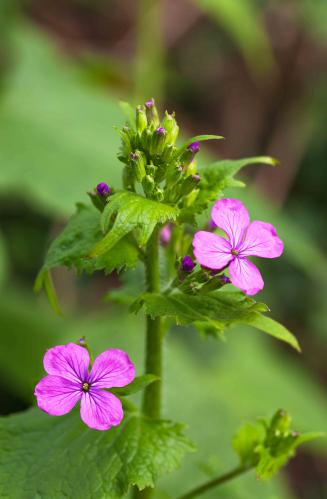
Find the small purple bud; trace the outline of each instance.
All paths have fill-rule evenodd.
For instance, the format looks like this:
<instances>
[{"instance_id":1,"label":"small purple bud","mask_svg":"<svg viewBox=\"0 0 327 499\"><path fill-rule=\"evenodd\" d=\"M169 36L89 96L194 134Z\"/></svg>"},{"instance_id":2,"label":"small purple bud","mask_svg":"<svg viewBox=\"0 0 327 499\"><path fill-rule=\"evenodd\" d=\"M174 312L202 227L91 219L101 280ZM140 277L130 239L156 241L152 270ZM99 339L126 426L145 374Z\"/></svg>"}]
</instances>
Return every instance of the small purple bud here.
<instances>
[{"instance_id":1,"label":"small purple bud","mask_svg":"<svg viewBox=\"0 0 327 499\"><path fill-rule=\"evenodd\" d=\"M80 346L85 346L86 344L86 342L85 337L81 337L83 338L80 338L78 342Z\"/></svg>"},{"instance_id":2,"label":"small purple bud","mask_svg":"<svg viewBox=\"0 0 327 499\"><path fill-rule=\"evenodd\" d=\"M158 134L162 134L165 135L166 133L166 129L163 127L159 127L156 129L156 133Z\"/></svg>"},{"instance_id":3,"label":"small purple bud","mask_svg":"<svg viewBox=\"0 0 327 499\"><path fill-rule=\"evenodd\" d=\"M99 195L103 197L109 194L110 194L110 188L105 182L101 182L96 186L96 190Z\"/></svg>"},{"instance_id":4,"label":"small purple bud","mask_svg":"<svg viewBox=\"0 0 327 499\"><path fill-rule=\"evenodd\" d=\"M145 104L146 108L151 109L153 106L154 108L155 102L153 98L150 99L145 102Z\"/></svg>"},{"instance_id":5,"label":"small purple bud","mask_svg":"<svg viewBox=\"0 0 327 499\"><path fill-rule=\"evenodd\" d=\"M189 150L194 154L196 154L200 149L200 142L194 142L190 144L189 144L187 148Z\"/></svg>"},{"instance_id":6,"label":"small purple bud","mask_svg":"<svg viewBox=\"0 0 327 499\"><path fill-rule=\"evenodd\" d=\"M161 230L159 236L160 242L163 246L168 245L171 239L171 224L166 224Z\"/></svg>"},{"instance_id":7,"label":"small purple bud","mask_svg":"<svg viewBox=\"0 0 327 499\"><path fill-rule=\"evenodd\" d=\"M192 175L193 180L198 183L201 179L200 175L197 173L196 173Z\"/></svg>"},{"instance_id":8,"label":"small purple bud","mask_svg":"<svg viewBox=\"0 0 327 499\"><path fill-rule=\"evenodd\" d=\"M195 266L195 264L190 256L184 256L182 260L181 267L184 272L191 273L193 270Z\"/></svg>"},{"instance_id":9,"label":"small purple bud","mask_svg":"<svg viewBox=\"0 0 327 499\"><path fill-rule=\"evenodd\" d=\"M134 161L136 161L139 157L138 153L134 152L133 151L130 155L130 158Z\"/></svg>"},{"instance_id":10,"label":"small purple bud","mask_svg":"<svg viewBox=\"0 0 327 499\"><path fill-rule=\"evenodd\" d=\"M222 284L227 284L231 283L231 281L229 277L223 274L224 275L219 276L219 279Z\"/></svg>"}]
</instances>

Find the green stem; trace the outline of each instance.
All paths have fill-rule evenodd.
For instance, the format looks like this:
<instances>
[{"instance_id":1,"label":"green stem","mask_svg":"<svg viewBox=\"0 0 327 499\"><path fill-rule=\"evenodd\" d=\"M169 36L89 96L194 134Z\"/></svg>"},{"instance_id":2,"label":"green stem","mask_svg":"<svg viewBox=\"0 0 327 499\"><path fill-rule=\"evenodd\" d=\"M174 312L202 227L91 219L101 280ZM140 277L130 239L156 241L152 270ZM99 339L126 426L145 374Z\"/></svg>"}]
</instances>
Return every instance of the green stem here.
<instances>
[{"instance_id":1,"label":"green stem","mask_svg":"<svg viewBox=\"0 0 327 499\"><path fill-rule=\"evenodd\" d=\"M193 489L187 493L179 497L178 499L191 499L197 497L211 489L223 484L248 471L251 468L240 466L229 472L216 478L209 481L200 486Z\"/></svg>"},{"instance_id":2,"label":"green stem","mask_svg":"<svg viewBox=\"0 0 327 499\"><path fill-rule=\"evenodd\" d=\"M146 387L143 400L143 414L147 417L155 419L160 418L161 413L162 373L162 357L163 335L162 321L160 317L153 319L149 316L146 316L146 331L145 372L158 376L160 380L153 383ZM145 263L147 290L149 292L156 293L160 293L160 275L159 258L158 235L158 230L155 230L149 241L147 246ZM152 497L153 489L149 488L139 492L135 487L133 497L136 499L140 498L147 499Z\"/></svg>"}]
</instances>

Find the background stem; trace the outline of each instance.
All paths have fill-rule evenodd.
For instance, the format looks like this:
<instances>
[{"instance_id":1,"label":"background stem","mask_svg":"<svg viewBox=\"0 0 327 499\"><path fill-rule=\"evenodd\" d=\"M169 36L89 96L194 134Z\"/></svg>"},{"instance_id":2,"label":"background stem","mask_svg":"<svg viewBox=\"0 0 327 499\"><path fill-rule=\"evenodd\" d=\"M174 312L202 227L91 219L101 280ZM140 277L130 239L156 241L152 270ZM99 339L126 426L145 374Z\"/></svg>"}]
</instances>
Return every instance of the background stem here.
<instances>
[{"instance_id":1,"label":"background stem","mask_svg":"<svg viewBox=\"0 0 327 499\"><path fill-rule=\"evenodd\" d=\"M229 472L216 478L209 481L200 486L193 489L184 495L181 496L177 499L189 499L197 497L211 489L223 484L244 473L251 468L247 468L240 466Z\"/></svg>"}]
</instances>

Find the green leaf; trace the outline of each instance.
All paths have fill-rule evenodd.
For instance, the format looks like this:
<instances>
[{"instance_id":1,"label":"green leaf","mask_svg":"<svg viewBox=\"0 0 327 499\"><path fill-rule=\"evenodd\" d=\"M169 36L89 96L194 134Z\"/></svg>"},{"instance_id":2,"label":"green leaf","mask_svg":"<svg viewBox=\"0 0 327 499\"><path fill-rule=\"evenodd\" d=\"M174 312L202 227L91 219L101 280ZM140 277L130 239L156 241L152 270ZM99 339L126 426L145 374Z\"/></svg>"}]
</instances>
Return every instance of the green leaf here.
<instances>
[{"instance_id":1,"label":"green leaf","mask_svg":"<svg viewBox=\"0 0 327 499\"><path fill-rule=\"evenodd\" d=\"M135 127L135 108L132 107L129 103L124 101L120 101L119 104L120 108L121 108L125 115L128 120L128 122L134 129Z\"/></svg>"},{"instance_id":2,"label":"green leaf","mask_svg":"<svg viewBox=\"0 0 327 499\"><path fill-rule=\"evenodd\" d=\"M257 423L252 423L248 422L241 427L233 438L232 443L233 449L238 455L240 459L241 464L246 467L251 467L256 466L260 458L257 449L258 445L263 441L265 434L263 426Z\"/></svg>"},{"instance_id":3,"label":"green leaf","mask_svg":"<svg viewBox=\"0 0 327 499\"><path fill-rule=\"evenodd\" d=\"M227 328L233 326L241 324L249 325L278 339L287 343L300 352L300 347L295 337L284 326L259 312L268 312L268 307L264 304L256 301L240 292L227 292L218 290L202 295L193 295L181 293L174 293L167 295L144 293L131 305L131 310L137 312L144 306L145 313L152 317L163 316L173 317L178 325L192 324L203 333L218 336Z\"/></svg>"},{"instance_id":4,"label":"green leaf","mask_svg":"<svg viewBox=\"0 0 327 499\"><path fill-rule=\"evenodd\" d=\"M110 391L115 394L119 396L127 396L145 389L149 385L161 379L157 376L152 374L144 374L146 375L136 377L133 382L128 385L124 387L118 388L111 388Z\"/></svg>"},{"instance_id":5,"label":"green leaf","mask_svg":"<svg viewBox=\"0 0 327 499\"><path fill-rule=\"evenodd\" d=\"M106 232L109 228L113 215L117 215L112 227L102 240L93 248L90 254L92 256L100 256L114 247L120 239L135 230L135 236L140 246L145 245L152 233L156 225L176 220L178 216L179 211L177 207L148 199L128 191L121 191L110 197L109 201L102 214L101 221L102 229Z\"/></svg>"},{"instance_id":6,"label":"green leaf","mask_svg":"<svg viewBox=\"0 0 327 499\"><path fill-rule=\"evenodd\" d=\"M210 140L221 140L225 139L223 136L207 134L201 134L203 135L198 135L188 139L179 149L179 151L183 151L189 145L194 142L198 142Z\"/></svg>"},{"instance_id":7,"label":"green leaf","mask_svg":"<svg viewBox=\"0 0 327 499\"><path fill-rule=\"evenodd\" d=\"M99 257L94 258L90 258L89 254L94 245L103 238L100 226L100 214L92 205L86 206L82 204L77 204L77 211L68 222L64 229L55 240L51 244L47 253L44 264L37 277L35 284L35 291L37 292L44 288L51 304L56 312L60 312L50 274L50 270L56 267L63 266L70 268L74 268L79 272L83 271L91 274L98 270L103 270L107 274L115 270L119 271L135 267L138 259L138 250L136 246L126 238L121 239L114 251L108 251Z\"/></svg>"},{"instance_id":8,"label":"green leaf","mask_svg":"<svg viewBox=\"0 0 327 499\"><path fill-rule=\"evenodd\" d=\"M287 328L273 319L264 315L260 314L253 314L241 321L250 325L278 339L287 343L299 352L301 352L301 349L297 339Z\"/></svg>"},{"instance_id":9,"label":"green leaf","mask_svg":"<svg viewBox=\"0 0 327 499\"><path fill-rule=\"evenodd\" d=\"M81 195L94 187L101 181L105 181L110 185L121 186L121 170L116 155L119 145L119 136L113 129L113 125L120 125L122 121L122 114L115 97L107 92L88 84L72 61L62 56L47 36L28 25L17 24L16 30L11 32L12 40L11 50L14 62L6 76L6 84L1 97L0 122L0 186L2 190L14 190L20 185L20 195L48 214L69 216L76 201L81 199Z\"/></svg>"},{"instance_id":10,"label":"green leaf","mask_svg":"<svg viewBox=\"0 0 327 499\"><path fill-rule=\"evenodd\" d=\"M126 414L121 425L106 431L96 431L88 429L81 421L77 411L62 417L49 417L36 408L20 414L0 419L0 497L6 497L30 499L37 497L67 497L75 499L96 497L100 499L124 497L131 485L135 485L140 489L154 486L155 481L161 476L174 470L179 467L185 453L194 450L193 443L183 434L184 426L164 420L148 420L134 414Z\"/></svg>"}]
</instances>

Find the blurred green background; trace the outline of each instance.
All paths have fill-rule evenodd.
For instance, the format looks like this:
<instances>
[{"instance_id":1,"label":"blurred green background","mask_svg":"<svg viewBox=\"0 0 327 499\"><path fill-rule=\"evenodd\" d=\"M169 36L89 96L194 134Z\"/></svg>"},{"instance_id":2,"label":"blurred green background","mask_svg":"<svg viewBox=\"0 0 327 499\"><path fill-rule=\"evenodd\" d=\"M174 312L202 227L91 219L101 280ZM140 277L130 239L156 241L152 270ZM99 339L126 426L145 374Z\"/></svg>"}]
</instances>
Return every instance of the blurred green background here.
<instances>
[{"instance_id":1,"label":"blurred green background","mask_svg":"<svg viewBox=\"0 0 327 499\"><path fill-rule=\"evenodd\" d=\"M141 372L143 349L143 326L141 318L128 317L127 311L104 302L102 298L109 288L121 286L121 275L84 277L61 270L53 275L65 316L56 317L43 297L33 296L33 282L50 240L59 232L78 201L86 201L86 193L100 181L120 186L121 168L116 156L119 138L113 126L122 124L124 118L118 104L119 99L140 102L154 95L162 110L176 111L179 122L188 133L219 133L228 140L211 145L200 154L199 165L210 157L232 158L269 154L280 159L280 169L252 167L245 174L249 189L225 193L243 198L253 217L274 222L286 244L285 254L278 262L264 261L262 267L267 287L259 297L270 305L274 317L289 327L299 338L304 352L300 355L252 330L230 330L226 343L200 339L193 330L177 328L168 334L164 415L190 424L189 432L201 450L187 459L183 468L160 483L161 498L171 497L232 466L236 463L229 443L234 431L246 419L270 415L281 406L292 412L298 430L326 430L327 270L325 254L327 127L327 3L323 0L31 0L1 0L0 7L1 44L0 49L0 371L1 415L12 414L33 404L33 387L42 374L42 358L45 348L86 335L96 354L111 345L127 349ZM327 497L327 443L322 440L302 450L281 475L268 483L258 483L253 475L246 476L204 497L234 499L322 499ZM129 275L125 277L131 287L136 279Z\"/></svg>"}]
</instances>

